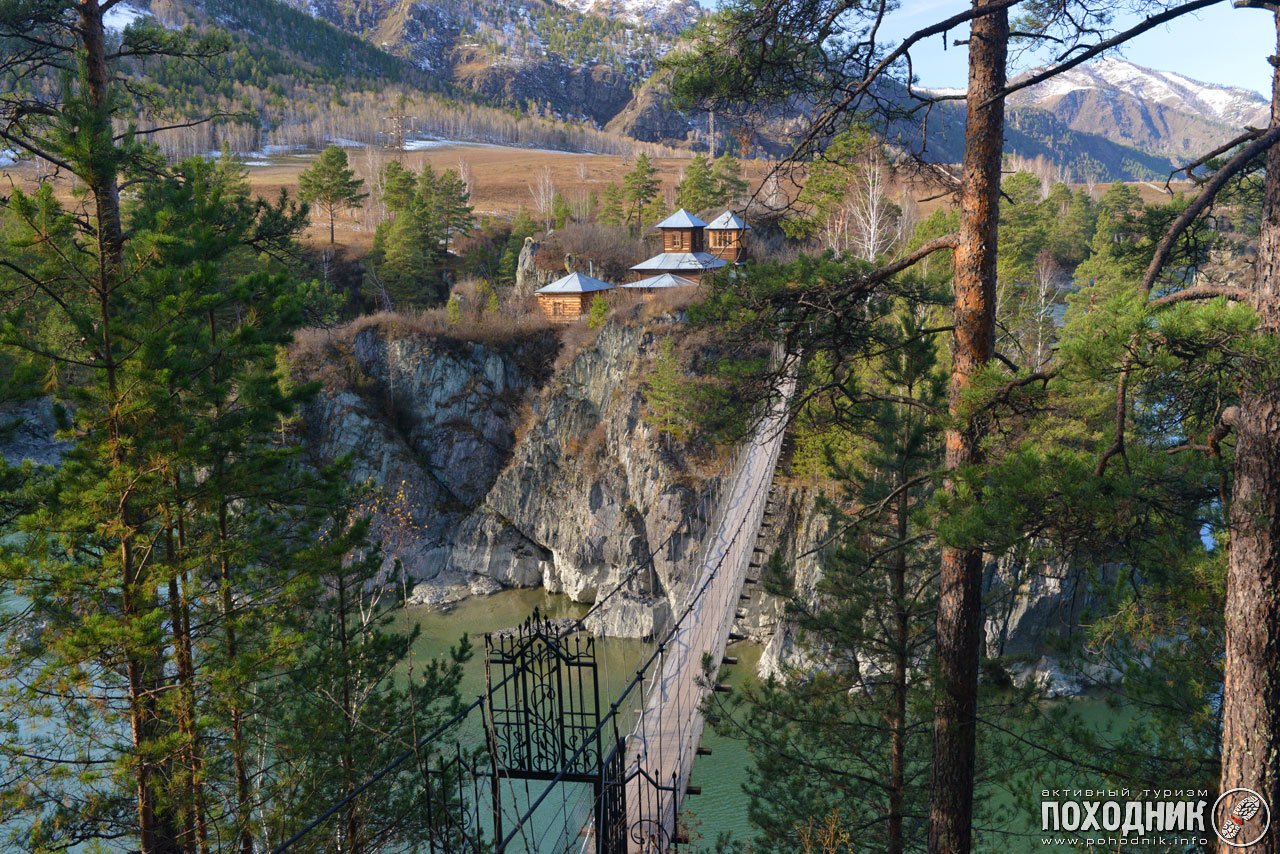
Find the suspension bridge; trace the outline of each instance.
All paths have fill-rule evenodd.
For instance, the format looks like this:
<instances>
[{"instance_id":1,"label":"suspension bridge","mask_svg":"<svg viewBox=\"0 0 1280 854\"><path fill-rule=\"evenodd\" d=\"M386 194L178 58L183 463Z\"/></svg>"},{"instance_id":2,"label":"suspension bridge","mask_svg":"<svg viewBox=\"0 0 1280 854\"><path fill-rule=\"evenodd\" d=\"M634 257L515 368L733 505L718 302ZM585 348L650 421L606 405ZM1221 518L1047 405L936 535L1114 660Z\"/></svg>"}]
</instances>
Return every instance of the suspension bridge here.
<instances>
[{"instance_id":1,"label":"suspension bridge","mask_svg":"<svg viewBox=\"0 0 1280 854\"><path fill-rule=\"evenodd\" d=\"M664 854L686 843L679 820L703 734L705 702L725 654L747 585L757 580L765 554L760 542L769 517L771 488L785 433L794 379L782 379L751 438L731 456L722 485L707 501L703 543L696 553L696 568L670 627L653 640L653 647L615 697L603 699L594 638L585 629L587 618L651 567L638 563L580 619L554 622L535 614L519 628L485 637L487 690L440 727L417 740L392 762L272 849L276 854L318 850L459 852L532 852L552 854ZM389 802L403 805L390 813L370 806Z\"/></svg>"}]
</instances>

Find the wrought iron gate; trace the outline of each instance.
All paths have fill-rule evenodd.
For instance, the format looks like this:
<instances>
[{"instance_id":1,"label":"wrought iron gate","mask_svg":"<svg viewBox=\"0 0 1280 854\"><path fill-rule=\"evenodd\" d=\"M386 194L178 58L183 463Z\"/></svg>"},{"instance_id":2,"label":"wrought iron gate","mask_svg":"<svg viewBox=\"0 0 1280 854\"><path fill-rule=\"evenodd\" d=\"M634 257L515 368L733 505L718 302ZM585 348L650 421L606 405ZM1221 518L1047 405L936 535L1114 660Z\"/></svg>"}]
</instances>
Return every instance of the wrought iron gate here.
<instances>
[{"instance_id":1,"label":"wrought iron gate","mask_svg":"<svg viewBox=\"0 0 1280 854\"><path fill-rule=\"evenodd\" d=\"M573 624L547 619L536 610L519 628L485 635L486 667L489 689L485 712L486 737L491 763L494 839L503 839L500 781L506 779L547 781L552 784L588 784L593 788L592 833L597 854L626 854L626 811L623 772L626 752L617 731L616 715L602 714L595 639Z\"/></svg>"}]
</instances>

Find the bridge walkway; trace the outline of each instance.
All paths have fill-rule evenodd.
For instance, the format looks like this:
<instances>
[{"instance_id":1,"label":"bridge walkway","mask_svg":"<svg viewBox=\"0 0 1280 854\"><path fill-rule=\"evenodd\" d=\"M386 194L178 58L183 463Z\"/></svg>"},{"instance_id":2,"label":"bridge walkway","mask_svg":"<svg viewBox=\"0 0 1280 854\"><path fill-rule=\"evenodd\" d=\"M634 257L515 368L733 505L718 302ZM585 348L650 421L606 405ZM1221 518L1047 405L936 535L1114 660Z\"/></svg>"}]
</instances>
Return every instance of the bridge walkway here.
<instances>
[{"instance_id":1,"label":"bridge walkway","mask_svg":"<svg viewBox=\"0 0 1280 854\"><path fill-rule=\"evenodd\" d=\"M794 380L787 379L769 415L763 419L743 455L718 526L702 556L696 581L688 594L687 611L667 640L659 664L645 687L645 703L628 743L626 760L629 854L664 854L678 839L677 821L704 726L703 702L711 688L705 674L714 675L724 656L749 568L761 562L753 558L785 432L788 405L794 388Z\"/></svg>"}]
</instances>

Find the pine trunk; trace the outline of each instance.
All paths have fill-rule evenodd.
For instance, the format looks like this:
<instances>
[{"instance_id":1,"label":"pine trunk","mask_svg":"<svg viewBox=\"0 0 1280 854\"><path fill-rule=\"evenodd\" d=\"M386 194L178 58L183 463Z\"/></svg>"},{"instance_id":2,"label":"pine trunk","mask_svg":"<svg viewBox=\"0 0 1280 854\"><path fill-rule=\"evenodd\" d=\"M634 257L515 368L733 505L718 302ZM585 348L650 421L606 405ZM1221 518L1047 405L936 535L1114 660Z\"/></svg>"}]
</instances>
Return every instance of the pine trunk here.
<instances>
[{"instance_id":1,"label":"pine trunk","mask_svg":"<svg viewBox=\"0 0 1280 854\"><path fill-rule=\"evenodd\" d=\"M891 581L894 615L894 703L891 725L891 750L887 852L891 854L900 854L904 851L903 824L905 804L907 701L910 642L906 578L908 570L907 547L909 512L909 490L901 488L909 475L901 470L897 486L901 491L897 501L896 519L897 549Z\"/></svg>"},{"instance_id":2,"label":"pine trunk","mask_svg":"<svg viewBox=\"0 0 1280 854\"><path fill-rule=\"evenodd\" d=\"M92 130L100 136L94 143L113 147L110 96L111 72L108 62L102 11L97 0L82 0L77 4L81 37L83 41L87 93L98 114L89 120L96 122ZM123 232L121 220L119 186L114 166L99 158L91 174L82 175L93 197L100 257L110 272L118 272L123 255Z\"/></svg>"},{"instance_id":3,"label":"pine trunk","mask_svg":"<svg viewBox=\"0 0 1280 854\"><path fill-rule=\"evenodd\" d=\"M996 96L1004 87L1009 30L1007 9L1001 9L975 18L971 26L965 148L961 193L961 228L955 253L953 359L950 387L950 413L956 415L961 396L973 375L987 363L994 352L995 296L998 205L1004 122L1004 101ZM981 549L943 548L937 620L938 685L935 712L935 751L932 770L929 849L932 854L967 854L970 850L975 769L977 685L981 630ZM945 464L948 471L979 461L980 437L970 425L960 425L947 431ZM976 9L989 4L989 0L975 0Z\"/></svg>"},{"instance_id":4,"label":"pine trunk","mask_svg":"<svg viewBox=\"0 0 1280 854\"><path fill-rule=\"evenodd\" d=\"M236 801L237 848L243 854L253 854L254 848L252 829L252 806L247 757L247 745L244 735L243 687L237 675L232 684L229 707L230 727L230 748L235 779ZM224 498L218 509L219 562L221 607L224 624L224 650L228 665L233 671L238 671L239 649L236 630L237 617L234 604L232 569L227 554L230 547L227 504Z\"/></svg>"},{"instance_id":5,"label":"pine trunk","mask_svg":"<svg viewBox=\"0 0 1280 854\"><path fill-rule=\"evenodd\" d=\"M1225 615L1226 647L1224 675L1221 791L1247 787L1261 796L1272 811L1280 808L1280 384L1270 372L1261 372L1242 389L1239 413L1232 425L1236 434L1235 467L1230 512L1230 546ZM1266 154L1266 173L1254 292L1263 332L1280 336L1280 147L1274 146ZM1257 854L1280 853L1280 829L1273 811L1267 836L1248 849ZM1280 71L1278 67L1273 78L1272 127L1280 125ZM1257 831L1249 824L1242 829L1246 841ZM1236 799L1232 798L1226 805L1231 810ZM1224 844L1221 851L1235 851Z\"/></svg>"},{"instance_id":6,"label":"pine trunk","mask_svg":"<svg viewBox=\"0 0 1280 854\"><path fill-rule=\"evenodd\" d=\"M93 214L98 250L96 278L91 284L91 293L98 307L100 361L106 381L108 398L104 424L108 435L112 468L124 467L123 448L127 443L120 414L122 402L112 327L115 314L114 295L123 261L123 242L118 175L112 158L92 157L82 177L93 199ZM138 837L142 854L176 854L181 851L175 818L170 810L160 805L159 790L163 778L159 764L149 755L160 735L155 699L164 675L159 663L161 652L136 648L134 641L127 641L124 655L128 694L128 714L132 739L134 783L137 801ZM100 152L114 146L111 112L112 73L108 63L103 10L98 0L80 0L76 7L83 54L86 94L94 110L80 130L91 136L93 149ZM130 494L121 495L114 526L122 535L119 549L121 602L121 618L132 627L149 616L156 603L156 595L134 552L134 533L138 527Z\"/></svg>"}]
</instances>

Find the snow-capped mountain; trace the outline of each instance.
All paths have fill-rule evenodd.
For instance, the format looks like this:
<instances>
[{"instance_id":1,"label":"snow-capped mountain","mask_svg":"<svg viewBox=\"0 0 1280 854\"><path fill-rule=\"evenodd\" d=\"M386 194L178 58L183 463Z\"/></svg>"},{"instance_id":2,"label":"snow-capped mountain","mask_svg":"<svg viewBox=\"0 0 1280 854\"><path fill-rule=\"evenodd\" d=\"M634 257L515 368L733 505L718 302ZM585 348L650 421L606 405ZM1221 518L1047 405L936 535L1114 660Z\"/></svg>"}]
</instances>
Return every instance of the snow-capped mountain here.
<instances>
[{"instance_id":1,"label":"snow-capped mountain","mask_svg":"<svg viewBox=\"0 0 1280 854\"><path fill-rule=\"evenodd\" d=\"M1036 108L1050 112L1074 130L1100 135L1122 144L1179 160L1202 152L1234 136L1244 127L1266 125L1269 113L1269 101L1251 90L1196 81L1176 73L1149 69L1122 59L1106 58L1074 68L1042 83L1017 92L1010 100L1010 106Z\"/></svg>"},{"instance_id":2,"label":"snow-capped mountain","mask_svg":"<svg viewBox=\"0 0 1280 854\"><path fill-rule=\"evenodd\" d=\"M646 26L671 34L677 35L692 26L704 13L704 9L694 0L555 0L561 5L579 12Z\"/></svg>"},{"instance_id":3,"label":"snow-capped mountain","mask_svg":"<svg viewBox=\"0 0 1280 854\"><path fill-rule=\"evenodd\" d=\"M110 8L103 16L103 22L106 29L110 31L117 32L124 30L127 26L137 20L147 16L148 12L129 3L123 2Z\"/></svg>"},{"instance_id":4,"label":"snow-capped mountain","mask_svg":"<svg viewBox=\"0 0 1280 854\"><path fill-rule=\"evenodd\" d=\"M1044 102L1078 90L1117 91L1191 115L1197 115L1219 123L1236 127L1265 121L1268 102L1263 96L1251 90L1196 81L1174 72L1154 70L1117 58L1105 58L1070 70L1031 89L1037 101Z\"/></svg>"}]
</instances>

